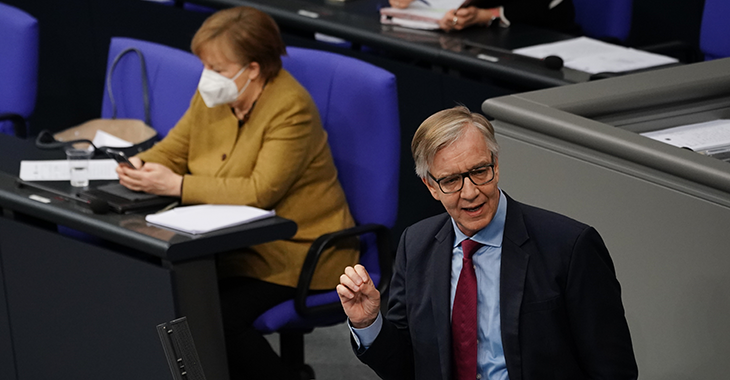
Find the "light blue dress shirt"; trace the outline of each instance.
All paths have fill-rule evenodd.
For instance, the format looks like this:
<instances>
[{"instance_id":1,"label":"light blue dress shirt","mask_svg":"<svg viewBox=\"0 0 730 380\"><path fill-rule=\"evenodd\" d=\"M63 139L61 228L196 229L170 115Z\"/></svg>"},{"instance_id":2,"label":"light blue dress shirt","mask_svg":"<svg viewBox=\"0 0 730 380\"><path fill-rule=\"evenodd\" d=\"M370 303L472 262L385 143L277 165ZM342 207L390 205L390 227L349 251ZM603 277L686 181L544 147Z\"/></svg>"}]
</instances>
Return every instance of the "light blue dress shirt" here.
<instances>
[{"instance_id":1,"label":"light blue dress shirt","mask_svg":"<svg viewBox=\"0 0 730 380\"><path fill-rule=\"evenodd\" d=\"M507 203L506 198L500 189L500 198L496 214L490 223L471 238L484 245L473 255L478 287L478 373L477 378L493 380L509 380L506 365L501 335L500 310L499 306L500 298L499 291L502 244L506 215ZM451 273L450 304L452 309L456 288L463 263L463 254L460 243L468 237L460 231L453 219L452 220L455 236L452 260ZM382 318L380 313L375 322L369 327L362 329L357 329L350 326L358 346L368 348L376 338L382 326Z\"/></svg>"}]
</instances>

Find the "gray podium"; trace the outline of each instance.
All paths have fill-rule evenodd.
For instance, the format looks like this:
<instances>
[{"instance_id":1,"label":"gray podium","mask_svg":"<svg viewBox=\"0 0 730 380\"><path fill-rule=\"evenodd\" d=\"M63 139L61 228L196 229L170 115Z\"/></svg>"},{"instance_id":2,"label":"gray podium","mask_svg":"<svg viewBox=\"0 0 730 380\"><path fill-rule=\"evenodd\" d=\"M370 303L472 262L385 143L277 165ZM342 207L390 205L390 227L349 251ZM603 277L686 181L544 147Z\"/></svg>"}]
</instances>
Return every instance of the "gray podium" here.
<instances>
[{"instance_id":1,"label":"gray podium","mask_svg":"<svg viewBox=\"0 0 730 380\"><path fill-rule=\"evenodd\" d=\"M500 145L500 186L516 199L568 215L596 227L602 235L614 259L642 379L722 379L730 373L730 200L730 163L642 137L639 133L692 123L730 117L730 58L491 99L483 102L482 111L493 118Z\"/></svg>"}]
</instances>

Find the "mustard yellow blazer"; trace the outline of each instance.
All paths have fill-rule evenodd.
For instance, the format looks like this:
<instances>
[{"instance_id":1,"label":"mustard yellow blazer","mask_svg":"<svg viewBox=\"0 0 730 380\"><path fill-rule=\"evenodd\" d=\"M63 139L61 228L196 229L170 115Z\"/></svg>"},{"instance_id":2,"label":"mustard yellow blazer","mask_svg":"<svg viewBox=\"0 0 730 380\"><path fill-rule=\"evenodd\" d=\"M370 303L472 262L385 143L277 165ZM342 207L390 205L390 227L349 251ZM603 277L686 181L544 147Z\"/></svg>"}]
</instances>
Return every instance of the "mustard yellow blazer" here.
<instances>
[{"instance_id":1,"label":"mustard yellow blazer","mask_svg":"<svg viewBox=\"0 0 730 380\"><path fill-rule=\"evenodd\" d=\"M308 93L289 73L282 69L265 87L250 114L249 119L241 128L229 105L207 108L198 92L193 98L189 108L178 123L163 140L150 149L137 155L142 161L159 163L184 176L182 192L182 204L223 204L246 205L275 210L277 215L295 221L299 227L296 235L290 240L271 242L220 256L218 269L221 276L247 276L282 285L295 287L306 253L314 239L323 234L355 225L337 177L337 173L316 106ZM345 267L357 261L357 249L351 243L350 247L328 252L321 260L312 283L312 289L330 289L336 286Z\"/></svg>"}]
</instances>

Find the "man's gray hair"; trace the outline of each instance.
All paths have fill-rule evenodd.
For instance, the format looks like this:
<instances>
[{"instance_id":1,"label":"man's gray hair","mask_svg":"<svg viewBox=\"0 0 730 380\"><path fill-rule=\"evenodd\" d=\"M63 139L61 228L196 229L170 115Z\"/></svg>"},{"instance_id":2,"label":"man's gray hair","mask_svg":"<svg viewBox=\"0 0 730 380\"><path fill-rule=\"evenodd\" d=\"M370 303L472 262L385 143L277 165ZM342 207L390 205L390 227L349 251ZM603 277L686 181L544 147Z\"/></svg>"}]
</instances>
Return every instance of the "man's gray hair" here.
<instances>
[{"instance_id":1,"label":"man's gray hair","mask_svg":"<svg viewBox=\"0 0 730 380\"><path fill-rule=\"evenodd\" d=\"M453 108L440 111L427 118L419 127L414 136L411 147L416 173L422 179L428 178L428 172L436 154L439 150L450 145L462 136L468 126L474 126L481 132L485 139L487 147L495 159L498 159L499 147L495 137L493 126L484 116L478 113L473 113L467 108L463 106L458 106Z\"/></svg>"}]
</instances>

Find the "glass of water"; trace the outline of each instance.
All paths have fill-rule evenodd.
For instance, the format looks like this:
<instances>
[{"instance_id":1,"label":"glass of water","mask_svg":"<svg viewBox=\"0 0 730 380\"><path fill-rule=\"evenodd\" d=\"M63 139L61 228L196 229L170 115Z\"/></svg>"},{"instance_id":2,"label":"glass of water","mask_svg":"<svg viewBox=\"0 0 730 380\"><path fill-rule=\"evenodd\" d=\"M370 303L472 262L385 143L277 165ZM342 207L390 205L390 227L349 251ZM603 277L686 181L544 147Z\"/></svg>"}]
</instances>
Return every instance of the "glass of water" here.
<instances>
[{"instance_id":1,"label":"glass of water","mask_svg":"<svg viewBox=\"0 0 730 380\"><path fill-rule=\"evenodd\" d=\"M66 153L69 165L70 175L70 184L74 187L86 187L89 183L89 160L93 155L93 151L89 151L84 149L77 149L74 148L66 150Z\"/></svg>"}]
</instances>

